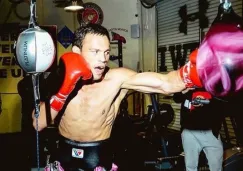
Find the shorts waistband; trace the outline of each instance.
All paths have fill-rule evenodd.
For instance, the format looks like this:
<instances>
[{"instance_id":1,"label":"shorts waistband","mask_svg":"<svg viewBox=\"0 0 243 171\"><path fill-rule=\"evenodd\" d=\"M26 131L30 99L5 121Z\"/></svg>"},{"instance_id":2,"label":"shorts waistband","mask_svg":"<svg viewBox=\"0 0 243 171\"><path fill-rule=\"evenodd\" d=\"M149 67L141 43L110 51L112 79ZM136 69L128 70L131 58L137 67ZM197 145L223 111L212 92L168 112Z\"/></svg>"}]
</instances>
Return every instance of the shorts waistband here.
<instances>
[{"instance_id":1,"label":"shorts waistband","mask_svg":"<svg viewBox=\"0 0 243 171\"><path fill-rule=\"evenodd\" d=\"M109 139L94 141L86 142L82 142L70 139L65 137L61 135L60 134L60 139L59 139L60 141L73 146L83 147L87 147L100 146L102 144L109 142Z\"/></svg>"}]
</instances>

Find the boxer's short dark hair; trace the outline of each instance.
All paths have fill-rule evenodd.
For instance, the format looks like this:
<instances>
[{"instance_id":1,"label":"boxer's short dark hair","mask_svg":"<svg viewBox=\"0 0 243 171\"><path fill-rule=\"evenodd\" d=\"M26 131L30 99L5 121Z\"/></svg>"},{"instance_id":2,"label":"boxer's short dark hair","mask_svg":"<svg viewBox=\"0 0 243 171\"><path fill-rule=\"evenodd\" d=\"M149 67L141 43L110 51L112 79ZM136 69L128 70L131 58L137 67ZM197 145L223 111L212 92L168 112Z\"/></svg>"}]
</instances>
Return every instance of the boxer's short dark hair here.
<instances>
[{"instance_id":1,"label":"boxer's short dark hair","mask_svg":"<svg viewBox=\"0 0 243 171\"><path fill-rule=\"evenodd\" d=\"M86 35L89 34L93 34L97 35L106 36L109 40L110 42L110 38L108 30L106 28L99 24L95 24L89 23L90 24L80 26L80 27L75 31L74 36L73 44L71 45L79 47L81 49L83 45L83 41Z\"/></svg>"}]
</instances>

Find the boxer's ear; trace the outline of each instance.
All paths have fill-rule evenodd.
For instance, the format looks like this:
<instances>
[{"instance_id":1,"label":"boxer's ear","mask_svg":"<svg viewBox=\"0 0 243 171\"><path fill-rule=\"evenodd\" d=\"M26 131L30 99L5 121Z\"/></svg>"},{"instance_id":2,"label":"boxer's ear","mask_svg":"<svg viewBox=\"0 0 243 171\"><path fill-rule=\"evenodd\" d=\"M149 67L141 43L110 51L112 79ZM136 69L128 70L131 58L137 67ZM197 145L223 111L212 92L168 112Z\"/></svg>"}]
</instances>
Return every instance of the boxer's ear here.
<instances>
[{"instance_id":1,"label":"boxer's ear","mask_svg":"<svg viewBox=\"0 0 243 171\"><path fill-rule=\"evenodd\" d=\"M81 54L81 51L79 47L75 46L72 47L72 52L76 53Z\"/></svg>"}]
</instances>

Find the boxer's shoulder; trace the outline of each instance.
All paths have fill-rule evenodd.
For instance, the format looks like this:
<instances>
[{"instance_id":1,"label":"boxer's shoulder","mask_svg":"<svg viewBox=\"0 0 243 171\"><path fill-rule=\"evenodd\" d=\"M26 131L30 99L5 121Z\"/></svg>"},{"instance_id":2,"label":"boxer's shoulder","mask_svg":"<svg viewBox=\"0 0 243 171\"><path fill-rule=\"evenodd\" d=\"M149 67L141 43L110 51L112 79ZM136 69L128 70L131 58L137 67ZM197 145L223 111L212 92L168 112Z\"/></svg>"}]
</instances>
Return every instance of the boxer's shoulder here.
<instances>
[{"instance_id":1,"label":"boxer's shoulder","mask_svg":"<svg viewBox=\"0 0 243 171\"><path fill-rule=\"evenodd\" d=\"M117 79L123 81L121 80L125 80L130 77L138 73L130 69L121 67L119 68L110 69L107 73L106 76L106 78L115 79Z\"/></svg>"}]
</instances>

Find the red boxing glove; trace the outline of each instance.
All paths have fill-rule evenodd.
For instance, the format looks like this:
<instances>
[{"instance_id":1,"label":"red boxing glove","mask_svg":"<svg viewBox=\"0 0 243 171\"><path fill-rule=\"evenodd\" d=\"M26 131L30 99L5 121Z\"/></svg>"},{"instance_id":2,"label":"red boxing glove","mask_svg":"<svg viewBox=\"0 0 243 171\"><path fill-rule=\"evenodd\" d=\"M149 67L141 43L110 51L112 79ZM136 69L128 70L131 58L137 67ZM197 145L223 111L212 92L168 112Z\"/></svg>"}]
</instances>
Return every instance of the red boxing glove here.
<instances>
[{"instance_id":1,"label":"red boxing glove","mask_svg":"<svg viewBox=\"0 0 243 171\"><path fill-rule=\"evenodd\" d=\"M51 98L50 103L51 108L57 111L60 111L62 108L69 94L71 93L75 86L78 80L81 78L84 80L90 79L92 77L92 73L88 66L87 62L85 61L83 57L76 53L71 52L64 54L61 58L61 59L64 63L65 67L65 75L63 83L58 93Z\"/></svg>"},{"instance_id":2,"label":"red boxing glove","mask_svg":"<svg viewBox=\"0 0 243 171\"><path fill-rule=\"evenodd\" d=\"M202 87L202 84L199 78L196 67L196 59L198 51L198 49L196 49L190 54L189 58L189 62L182 67L180 69L180 75L187 88L198 87Z\"/></svg>"}]
</instances>

